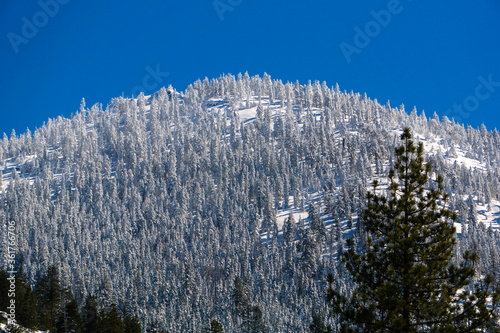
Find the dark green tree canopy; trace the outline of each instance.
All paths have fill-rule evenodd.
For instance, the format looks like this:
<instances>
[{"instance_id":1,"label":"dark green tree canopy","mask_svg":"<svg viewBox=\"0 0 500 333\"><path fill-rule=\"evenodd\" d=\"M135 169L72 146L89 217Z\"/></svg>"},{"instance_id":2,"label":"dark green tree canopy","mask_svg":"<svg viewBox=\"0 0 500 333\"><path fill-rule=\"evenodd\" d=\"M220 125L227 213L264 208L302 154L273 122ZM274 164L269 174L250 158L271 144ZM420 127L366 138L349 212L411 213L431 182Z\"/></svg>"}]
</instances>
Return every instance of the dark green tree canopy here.
<instances>
[{"instance_id":1,"label":"dark green tree canopy","mask_svg":"<svg viewBox=\"0 0 500 333\"><path fill-rule=\"evenodd\" d=\"M491 304L498 304L498 292L491 292L491 278L487 276L481 288L471 288L470 283L475 274L474 266L476 255L466 251L463 261L456 266L453 262L453 250L456 243L454 222L457 215L447 209L448 194L443 193L442 177L433 175L429 164L424 163L423 144L414 145L409 128L405 128L401 137L403 144L395 150L397 158L389 174L387 191L379 190L375 180L372 194L368 193L368 205L363 217L367 234L366 247L358 252L350 239L347 243L348 249L342 259L352 278L354 287L349 295L342 294L330 287L328 298L343 331L378 332L472 332L492 327L496 314Z\"/></svg>"},{"instance_id":2,"label":"dark green tree canopy","mask_svg":"<svg viewBox=\"0 0 500 333\"><path fill-rule=\"evenodd\" d=\"M210 324L210 327L206 328L205 328L204 332L207 333L223 333L224 331L224 329L222 325L215 319L213 319Z\"/></svg>"}]
</instances>

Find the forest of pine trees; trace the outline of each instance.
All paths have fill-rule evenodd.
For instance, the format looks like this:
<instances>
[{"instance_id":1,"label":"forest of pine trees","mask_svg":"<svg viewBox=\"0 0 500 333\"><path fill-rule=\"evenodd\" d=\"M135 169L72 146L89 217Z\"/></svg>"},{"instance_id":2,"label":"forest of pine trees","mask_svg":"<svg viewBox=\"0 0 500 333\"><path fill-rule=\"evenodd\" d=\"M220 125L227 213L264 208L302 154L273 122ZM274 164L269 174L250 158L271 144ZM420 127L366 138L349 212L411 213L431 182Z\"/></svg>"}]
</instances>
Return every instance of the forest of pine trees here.
<instances>
[{"instance_id":1,"label":"forest of pine trees","mask_svg":"<svg viewBox=\"0 0 500 333\"><path fill-rule=\"evenodd\" d=\"M455 230L456 213L447 210L448 194L443 193L443 178L439 175L435 178L436 186L429 189L428 184L431 174L431 165L424 164L423 143L414 146L410 129L405 127L401 136L402 145L395 149L396 160L389 174L389 185L386 193L377 192L377 179L373 185L373 192L367 193L368 205L363 214L367 236L365 246L360 249L355 246L351 239L346 240L348 250L341 258L352 278L353 286L347 293L338 292L335 288L329 288L327 297L338 320L337 325L342 332L479 332L499 329L496 310L500 301L500 288L493 286L490 274L481 280L481 287L475 288L470 285L475 275L474 265L478 254L465 251L463 261L453 264L453 250L456 245ZM335 279L330 276L329 280L332 285Z\"/></svg>"},{"instance_id":2,"label":"forest of pine trees","mask_svg":"<svg viewBox=\"0 0 500 333\"><path fill-rule=\"evenodd\" d=\"M67 332L80 333L142 333L142 329L139 319L125 309L119 310L116 304L112 304L107 307L97 303L96 298L90 294L87 295L81 311L70 290L60 279L58 269L54 266L49 266L48 270L41 276L33 288L27 281L26 276L22 270L16 274L15 285L15 300L17 305L15 315L17 324L27 329L48 330L55 333ZM0 311L9 313L7 308L10 301L7 291L9 287L8 275L5 270L0 270ZM146 332L160 332L149 329Z\"/></svg>"},{"instance_id":3,"label":"forest of pine trees","mask_svg":"<svg viewBox=\"0 0 500 333\"><path fill-rule=\"evenodd\" d=\"M93 295L96 307L125 324L128 320L123 311L138 317L141 327L172 332L231 331L249 330L254 332L317 331L336 323L325 296L330 273L335 278L333 288L341 292L353 287L345 267L338 259L349 247L344 243L348 237L356 247L364 246L366 235L362 212L366 209L369 184L376 179L387 182L387 174L394 165L402 127L407 126L426 148L425 160L442 179L443 191L450 194L448 209L457 213L457 224L460 228L453 258L461 258L466 251L478 253L475 279L490 273L494 286L500 283L498 222L484 225L480 219L488 214L496 222L500 196L500 132L466 127L446 118L406 112L403 106L382 105L364 95L343 92L319 82L283 83L266 74L262 77L245 74L196 81L183 92L163 88L150 96L113 99L106 107L82 105L72 117L52 119L36 131L6 136L0 142L0 201L0 222L3 240L8 221L15 221L18 247L16 261L23 270L24 288L38 300L37 312L22 320L27 326L58 327L61 313L66 317L79 315L82 325L88 322L87 297ZM47 298L52 281L48 274L56 266L60 290L56 299ZM4 267L5 247L1 247L0 267ZM63 321L65 325L80 325L79 319ZM475 163L463 164L456 156ZM438 186L432 178L429 187Z\"/></svg>"}]
</instances>

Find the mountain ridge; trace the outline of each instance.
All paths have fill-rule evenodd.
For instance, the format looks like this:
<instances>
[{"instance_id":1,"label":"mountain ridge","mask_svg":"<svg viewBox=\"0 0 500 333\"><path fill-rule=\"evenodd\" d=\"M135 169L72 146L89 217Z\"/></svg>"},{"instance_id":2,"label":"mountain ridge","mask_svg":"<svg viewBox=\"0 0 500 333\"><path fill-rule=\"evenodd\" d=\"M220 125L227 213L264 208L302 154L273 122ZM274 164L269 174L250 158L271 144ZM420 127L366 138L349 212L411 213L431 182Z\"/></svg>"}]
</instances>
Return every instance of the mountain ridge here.
<instances>
[{"instance_id":1,"label":"mountain ridge","mask_svg":"<svg viewBox=\"0 0 500 333\"><path fill-rule=\"evenodd\" d=\"M361 244L362 224L358 220L364 207L364 197L373 179L382 179L390 169L401 128L408 126L424 144L427 160L445 179L445 190L451 194L453 209L459 212L460 252L475 241L484 245L482 274L497 254L500 201L500 134L495 130L466 128L445 117L441 122L436 114L430 119L414 110L409 114L401 107L383 106L361 94L347 93L317 82L301 85L272 80L266 73L262 78L228 74L217 79L197 81L182 92L163 88L151 95L128 99L120 97L112 100L104 110L97 104L87 110L85 103L71 119L59 117L34 132L0 141L2 199L5 203L0 212L2 224L14 219L19 227L19 259L32 282L51 264L60 265L62 276L81 305L86 292L97 294L103 304L123 302L119 306L135 309L145 324L159 318L170 331L199 331L210 319L217 318L229 332L243 326L244 318L235 310L233 296L238 276L245 280L250 305L260 307L264 315L263 320L272 331L307 330L313 310L319 312L331 323L324 299L327 273L344 276L335 258L346 237L356 237ZM340 279L338 288L349 288L349 281ZM294 224L287 218L294 213Z\"/></svg>"}]
</instances>

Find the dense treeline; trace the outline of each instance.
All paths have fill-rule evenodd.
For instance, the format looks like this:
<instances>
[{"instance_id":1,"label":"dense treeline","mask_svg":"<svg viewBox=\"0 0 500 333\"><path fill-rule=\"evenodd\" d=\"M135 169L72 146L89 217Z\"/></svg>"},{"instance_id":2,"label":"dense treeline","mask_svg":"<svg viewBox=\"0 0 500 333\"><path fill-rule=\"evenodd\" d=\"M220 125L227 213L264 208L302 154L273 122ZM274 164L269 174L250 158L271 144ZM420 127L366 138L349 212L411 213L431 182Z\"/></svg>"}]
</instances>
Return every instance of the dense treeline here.
<instances>
[{"instance_id":1,"label":"dense treeline","mask_svg":"<svg viewBox=\"0 0 500 333\"><path fill-rule=\"evenodd\" d=\"M46 330L56 333L66 332L81 333L141 333L142 329L138 318L126 309L119 310L114 303L108 306L99 304L94 296L88 294L83 305L80 309L69 287L68 281L60 281L58 270L55 266L49 266L47 272L41 275L34 288L29 284L22 268L15 275L15 288L12 295L8 295L11 282L7 279L13 276L4 270L0 270L0 311L11 313L8 308L11 300L15 300L15 320L20 326L31 329ZM148 332L160 332L149 327Z\"/></svg>"},{"instance_id":2,"label":"dense treeline","mask_svg":"<svg viewBox=\"0 0 500 333\"><path fill-rule=\"evenodd\" d=\"M357 94L347 93L318 82L302 85L239 74L195 82L183 93L164 88L149 97L141 95L136 99L113 98L104 111L98 104L88 108L83 104L74 117L51 120L33 133L14 134L0 141L0 167L9 188L1 194L0 225L15 221L19 247L17 262L22 262L28 283L33 285L52 264L60 268L61 281L71 281L68 287L80 309L89 294L95 295L97 303L108 309L112 304L137 314L144 328L158 320L157 326L173 332L200 331L216 320L228 332L250 327L253 331L307 331L313 322L318 327L330 321L324 296L328 274L334 274L338 289L351 288L344 269L336 260L346 237L353 237L356 244L363 243L363 222L359 217L366 206L366 190L372 179L385 177L393 162L398 130L409 125L427 145L436 144L446 150L431 153L428 158L435 171L444 177L444 191L451 194L450 209L457 211L463 227L457 255L474 246L482 259L479 272L490 272L499 281L498 264L492 264L498 256L499 233L477 221L477 207L493 207L500 194L500 134L495 130L466 128L446 118L440 121L436 115L430 120L414 111L408 116L403 107L395 108ZM482 165L472 169L460 164L450 165L450 160L463 153Z\"/></svg>"},{"instance_id":3,"label":"dense treeline","mask_svg":"<svg viewBox=\"0 0 500 333\"><path fill-rule=\"evenodd\" d=\"M329 288L327 297L338 320L336 332L414 332L498 332L497 309L500 304L500 288L491 286L493 281L490 275L479 278L481 287L469 285L476 275L474 265L477 260L476 254L466 251L462 260L457 263L453 251L456 245L454 222L458 215L446 208L449 196L443 192L443 178L438 174L435 180L438 185L429 189L428 181L433 169L423 161L424 143L414 144L410 130L406 126L401 137L402 145L395 149L396 161L388 175L389 183L387 191L377 191L378 181L373 181L373 190L367 193L367 209L362 213L367 236L365 246L361 249L357 248L351 239L346 240L347 250L341 259L354 283L348 292L339 292L333 288ZM335 281L332 275L329 281Z\"/></svg>"}]
</instances>

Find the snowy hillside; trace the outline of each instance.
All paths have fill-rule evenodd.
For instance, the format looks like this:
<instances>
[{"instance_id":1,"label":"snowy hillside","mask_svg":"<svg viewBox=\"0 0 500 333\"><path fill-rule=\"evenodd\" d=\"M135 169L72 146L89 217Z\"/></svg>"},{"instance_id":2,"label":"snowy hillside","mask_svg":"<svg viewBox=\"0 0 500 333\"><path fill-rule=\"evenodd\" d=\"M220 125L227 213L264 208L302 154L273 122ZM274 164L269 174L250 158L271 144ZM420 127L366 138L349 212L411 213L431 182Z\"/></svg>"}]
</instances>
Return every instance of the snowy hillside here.
<instances>
[{"instance_id":1,"label":"snowy hillside","mask_svg":"<svg viewBox=\"0 0 500 333\"><path fill-rule=\"evenodd\" d=\"M140 96L135 99L113 98L104 111L98 104L87 109L84 104L72 119L57 118L36 131L0 141L1 198L6 203L0 209L0 220L4 225L10 220L16 221L20 243L19 260L32 281L51 264L56 264L80 305L88 292L97 295L102 305L113 303L134 310L145 324L159 318L164 327L172 332L199 331L214 317L229 331L237 331L245 322L233 298L244 288L246 306L257 314L257 308L264 314L260 321L272 331L305 331L309 326L312 312L327 313L324 298L327 273L337 276L339 289L347 286L336 260L346 238L351 236L361 242L362 224L358 220L365 206L365 196L375 178L385 184L403 126L409 126L424 148L434 172L444 177L445 192L450 193L450 208L458 213L459 252L474 244L482 258L480 273L491 272L500 282L500 271L487 263L497 259L500 242L500 133L466 128L447 119L427 118L414 110L409 116L402 107L384 106L359 94L347 93L318 82L302 85L240 74L196 82L181 93L164 88L150 96Z\"/></svg>"},{"instance_id":2,"label":"snowy hillside","mask_svg":"<svg viewBox=\"0 0 500 333\"><path fill-rule=\"evenodd\" d=\"M8 322L8 317L6 312L0 311L0 333L22 332L25 333L50 333L48 332L27 329L21 326L16 323L12 324L7 324Z\"/></svg>"}]
</instances>

